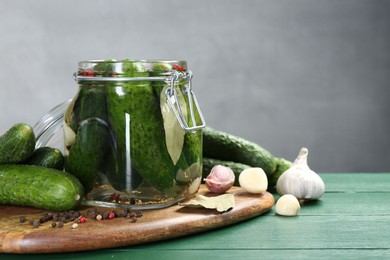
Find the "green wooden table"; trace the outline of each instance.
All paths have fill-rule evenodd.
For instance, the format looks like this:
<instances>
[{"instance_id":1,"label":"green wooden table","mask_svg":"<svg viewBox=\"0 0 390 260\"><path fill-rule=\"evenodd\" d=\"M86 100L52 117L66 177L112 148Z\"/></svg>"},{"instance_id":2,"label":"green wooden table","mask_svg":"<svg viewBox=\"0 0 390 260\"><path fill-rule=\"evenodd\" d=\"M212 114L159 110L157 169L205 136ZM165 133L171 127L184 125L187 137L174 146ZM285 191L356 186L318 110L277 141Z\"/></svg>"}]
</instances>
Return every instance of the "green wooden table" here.
<instances>
[{"instance_id":1,"label":"green wooden table","mask_svg":"<svg viewBox=\"0 0 390 260\"><path fill-rule=\"evenodd\" d=\"M326 192L319 202L303 205L299 217L288 217L276 216L273 208L267 213L254 219L232 226L204 233L173 240L131 247L72 253L29 255L0 254L0 259L89 259L183 259L187 260L192 259L291 259L365 259L390 257L390 173L376 173L344 174L321 174L326 186Z\"/></svg>"}]
</instances>

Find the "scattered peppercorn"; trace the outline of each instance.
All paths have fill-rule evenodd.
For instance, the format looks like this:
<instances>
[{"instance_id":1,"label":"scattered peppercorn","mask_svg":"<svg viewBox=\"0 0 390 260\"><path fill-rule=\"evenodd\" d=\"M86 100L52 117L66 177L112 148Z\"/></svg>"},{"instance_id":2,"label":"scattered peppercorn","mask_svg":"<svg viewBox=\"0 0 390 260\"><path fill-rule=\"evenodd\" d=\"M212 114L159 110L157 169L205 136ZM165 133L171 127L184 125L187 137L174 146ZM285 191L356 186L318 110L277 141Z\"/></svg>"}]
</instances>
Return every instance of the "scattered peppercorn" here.
<instances>
[{"instance_id":1,"label":"scattered peppercorn","mask_svg":"<svg viewBox=\"0 0 390 260\"><path fill-rule=\"evenodd\" d=\"M22 223L23 223L27 221L27 220L25 216L20 216L19 220L21 224Z\"/></svg>"},{"instance_id":2,"label":"scattered peppercorn","mask_svg":"<svg viewBox=\"0 0 390 260\"><path fill-rule=\"evenodd\" d=\"M114 210L110 211L100 211L96 208L86 210L86 215L82 215L79 211L75 211L55 212L48 212L34 219L28 219L24 216L19 216L19 222L22 223L27 222L34 227L38 227L48 221L52 221L51 226L54 228L59 228L63 227L66 223L71 222L78 224L82 223L86 223L88 217L89 218L99 221L117 218L125 218L129 217L131 223L136 222L136 219L142 217L143 213L140 211L132 211L128 208L123 209L123 211L118 211Z\"/></svg>"},{"instance_id":3,"label":"scattered peppercorn","mask_svg":"<svg viewBox=\"0 0 390 260\"><path fill-rule=\"evenodd\" d=\"M36 228L40 226L41 223L39 219L34 219L32 222L32 226Z\"/></svg>"},{"instance_id":4,"label":"scattered peppercorn","mask_svg":"<svg viewBox=\"0 0 390 260\"><path fill-rule=\"evenodd\" d=\"M79 221L79 223L86 223L86 218L82 216L78 219Z\"/></svg>"},{"instance_id":5,"label":"scattered peppercorn","mask_svg":"<svg viewBox=\"0 0 390 260\"><path fill-rule=\"evenodd\" d=\"M110 218L108 216L108 212L102 212L101 215L102 215L102 219L105 219L103 220Z\"/></svg>"},{"instance_id":6,"label":"scattered peppercorn","mask_svg":"<svg viewBox=\"0 0 390 260\"><path fill-rule=\"evenodd\" d=\"M129 212L129 210L127 207L125 210L124 208L122 215L123 217L127 217Z\"/></svg>"},{"instance_id":7,"label":"scattered peppercorn","mask_svg":"<svg viewBox=\"0 0 390 260\"><path fill-rule=\"evenodd\" d=\"M75 229L78 228L78 224L77 223L73 223L71 227L73 228L71 229Z\"/></svg>"},{"instance_id":8,"label":"scattered peppercorn","mask_svg":"<svg viewBox=\"0 0 390 260\"><path fill-rule=\"evenodd\" d=\"M114 219L115 217L115 215L112 211L108 213L108 219Z\"/></svg>"}]
</instances>

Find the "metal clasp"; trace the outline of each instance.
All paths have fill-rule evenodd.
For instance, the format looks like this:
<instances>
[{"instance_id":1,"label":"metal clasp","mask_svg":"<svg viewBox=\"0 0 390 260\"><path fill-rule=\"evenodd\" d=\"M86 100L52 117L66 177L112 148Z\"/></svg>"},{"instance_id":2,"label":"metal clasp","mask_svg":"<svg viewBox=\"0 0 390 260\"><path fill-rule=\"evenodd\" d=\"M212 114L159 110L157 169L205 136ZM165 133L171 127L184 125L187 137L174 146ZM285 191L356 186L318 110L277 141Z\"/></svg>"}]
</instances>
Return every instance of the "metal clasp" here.
<instances>
[{"instance_id":1,"label":"metal clasp","mask_svg":"<svg viewBox=\"0 0 390 260\"><path fill-rule=\"evenodd\" d=\"M199 106L198 102L194 93L192 90L192 79L193 75L191 71L180 72L174 69L171 74L170 82L170 86L166 89L165 94L167 98L168 103L180 125L182 129L188 132L194 133L198 130L205 127L206 125L204 118ZM187 120L184 116L179 102L175 88L174 89L175 82L180 81L178 80L183 79L188 81L187 87L184 89L183 94L187 95L189 104L190 113L192 124L190 127ZM195 104L195 108L199 115L201 121L201 125L197 125L195 118L195 112L193 104Z\"/></svg>"}]
</instances>

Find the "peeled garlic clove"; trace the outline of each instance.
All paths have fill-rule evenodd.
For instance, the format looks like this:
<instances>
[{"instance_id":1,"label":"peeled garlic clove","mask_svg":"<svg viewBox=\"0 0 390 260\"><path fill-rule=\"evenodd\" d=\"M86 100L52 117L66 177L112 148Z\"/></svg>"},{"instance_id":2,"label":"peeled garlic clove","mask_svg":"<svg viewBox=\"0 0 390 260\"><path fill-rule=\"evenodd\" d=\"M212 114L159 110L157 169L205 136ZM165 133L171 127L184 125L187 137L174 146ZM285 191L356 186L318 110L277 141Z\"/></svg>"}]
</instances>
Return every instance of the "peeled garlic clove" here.
<instances>
[{"instance_id":1,"label":"peeled garlic clove","mask_svg":"<svg viewBox=\"0 0 390 260\"><path fill-rule=\"evenodd\" d=\"M228 167L220 165L215 165L212 169L209 175L204 179L205 181L206 186L210 192L221 194L227 191L232 187L235 180L235 176L233 171Z\"/></svg>"},{"instance_id":2,"label":"peeled garlic clove","mask_svg":"<svg viewBox=\"0 0 390 260\"><path fill-rule=\"evenodd\" d=\"M262 168L256 167L252 167L254 168L248 168L242 171L239 176L239 183L241 187L241 188L250 193L258 194L259 193L266 191L268 187L268 180L266 174Z\"/></svg>"},{"instance_id":3,"label":"peeled garlic clove","mask_svg":"<svg viewBox=\"0 0 390 260\"><path fill-rule=\"evenodd\" d=\"M281 196L276 203L275 208L275 210L278 215L287 216L297 216L300 210L300 204L297 198L294 196L290 194L286 194L282 196Z\"/></svg>"},{"instance_id":4,"label":"peeled garlic clove","mask_svg":"<svg viewBox=\"0 0 390 260\"><path fill-rule=\"evenodd\" d=\"M314 200L320 198L324 194L325 190L325 186L323 181L319 175L310 169L307 163L308 149L306 148L302 148L299 153L292 166L281 175L278 180L276 186L277 193L280 195L289 194L293 195L298 199L303 201L308 200Z\"/></svg>"}]
</instances>

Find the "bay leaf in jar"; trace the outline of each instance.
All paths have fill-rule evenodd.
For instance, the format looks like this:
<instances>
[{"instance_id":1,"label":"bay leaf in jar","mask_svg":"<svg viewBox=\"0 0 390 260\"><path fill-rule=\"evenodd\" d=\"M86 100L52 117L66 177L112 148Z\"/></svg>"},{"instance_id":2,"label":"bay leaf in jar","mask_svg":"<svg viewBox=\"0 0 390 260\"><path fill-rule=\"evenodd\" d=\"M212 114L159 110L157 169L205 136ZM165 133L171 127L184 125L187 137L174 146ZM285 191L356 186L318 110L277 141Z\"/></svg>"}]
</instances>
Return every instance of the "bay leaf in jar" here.
<instances>
[{"instance_id":1,"label":"bay leaf in jar","mask_svg":"<svg viewBox=\"0 0 390 260\"><path fill-rule=\"evenodd\" d=\"M176 164L179 159L182 152L184 141L185 132L182 128L168 102L166 91L170 86L165 86L163 90L160 94L160 104L161 112L163 119L165 134L166 143L168 152L174 164ZM186 105L182 106L181 104L186 104L184 98L179 89L175 87L177 98L178 104L175 104L176 100L172 97L171 102L175 105L180 106L181 110L183 114L184 118L187 118L187 109Z\"/></svg>"}]
</instances>

